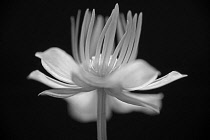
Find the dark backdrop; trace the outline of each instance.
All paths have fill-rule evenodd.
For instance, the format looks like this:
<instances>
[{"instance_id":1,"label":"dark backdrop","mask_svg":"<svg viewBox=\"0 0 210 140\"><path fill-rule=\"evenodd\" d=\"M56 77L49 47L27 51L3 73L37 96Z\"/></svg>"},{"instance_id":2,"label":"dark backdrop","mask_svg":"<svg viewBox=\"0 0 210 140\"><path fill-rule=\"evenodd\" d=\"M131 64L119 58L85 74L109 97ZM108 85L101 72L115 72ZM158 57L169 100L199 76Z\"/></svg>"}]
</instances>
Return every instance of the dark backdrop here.
<instances>
[{"instance_id":1,"label":"dark backdrop","mask_svg":"<svg viewBox=\"0 0 210 140\"><path fill-rule=\"evenodd\" d=\"M165 0L128 0L126 1L118 1L120 7L120 11L126 14L129 9L134 13L143 12L143 23L138 58L144 59L159 70L165 75L171 71L176 70L189 76L166 86L151 92L163 92L165 96L163 100L163 108L160 115L154 116L149 116L142 113L119 114L114 113L112 118L108 123L108 139L111 140L133 140L137 139L146 140L163 139L167 140L186 139L201 139L204 133L204 125L206 125L205 116L209 109L205 107L205 100L208 90L208 76L209 72L207 69L209 57L207 56L209 49L207 45L207 7L205 3L188 0L169 1ZM78 9L82 9L82 16L86 8L95 9L97 14L109 16L117 1L92 1L70 0L66 1L44 0L39 1L7 1L3 3L1 10L1 62L1 70L3 70L1 77L3 90L0 95L1 103L1 139L10 140L45 140L49 139L62 140L96 140L96 123L89 123L85 124L74 121L67 114L67 105L63 100L50 97L38 96L36 95L42 91L48 89L48 87L35 81L30 81L26 79L27 75L32 71L36 69L43 70L39 60L33 55L38 51L43 51L53 46L57 46L71 54L70 29L70 16L76 16Z\"/></svg>"}]
</instances>

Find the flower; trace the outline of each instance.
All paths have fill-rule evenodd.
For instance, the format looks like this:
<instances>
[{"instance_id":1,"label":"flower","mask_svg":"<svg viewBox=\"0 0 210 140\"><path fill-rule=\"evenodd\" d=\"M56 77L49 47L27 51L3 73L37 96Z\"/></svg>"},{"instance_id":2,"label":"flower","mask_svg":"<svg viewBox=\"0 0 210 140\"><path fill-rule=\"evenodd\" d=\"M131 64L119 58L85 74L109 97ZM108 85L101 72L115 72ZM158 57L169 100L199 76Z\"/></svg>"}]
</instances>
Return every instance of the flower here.
<instances>
[{"instance_id":1,"label":"flower","mask_svg":"<svg viewBox=\"0 0 210 140\"><path fill-rule=\"evenodd\" d=\"M81 30L80 39L78 42L80 13L79 11L76 21L71 17L71 31L72 51L74 59L64 51L56 47L51 48L43 52L38 52L34 55L41 59L42 66L56 79L54 79L44 74L38 70L31 72L28 77L30 79L36 80L45 84L54 89L47 90L40 93L39 95L47 95L59 98L64 98L69 103L70 113L77 120L85 122L97 120L97 91L102 90L104 95L106 93L106 116L108 119L111 115L111 110L122 113L127 113L133 111L140 111L149 114L155 114L160 112L161 106L161 101L163 97L163 93L155 94L147 94L131 93L130 91L140 90L140 91L158 88L183 77L188 76L175 71L171 72L165 76L157 79L160 72L150 65L145 61L141 59L136 59L137 55L142 22L142 12L137 17L137 13L132 17L130 10L127 14L127 23L123 14L119 14L119 8L117 4L116 5L112 12L110 17L106 20L106 24L104 25L105 19L99 15L95 20L95 10L93 10L91 14L88 9L86 10Z\"/></svg>"}]
</instances>

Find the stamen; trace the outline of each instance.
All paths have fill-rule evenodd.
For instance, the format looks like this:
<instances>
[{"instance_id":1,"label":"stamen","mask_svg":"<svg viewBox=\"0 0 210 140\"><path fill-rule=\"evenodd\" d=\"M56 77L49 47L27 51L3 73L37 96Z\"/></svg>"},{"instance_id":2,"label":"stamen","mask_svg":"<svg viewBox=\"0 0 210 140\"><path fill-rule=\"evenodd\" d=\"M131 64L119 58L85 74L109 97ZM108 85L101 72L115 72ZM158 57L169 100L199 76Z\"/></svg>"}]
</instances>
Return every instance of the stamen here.
<instances>
[{"instance_id":1,"label":"stamen","mask_svg":"<svg viewBox=\"0 0 210 140\"><path fill-rule=\"evenodd\" d=\"M89 18L90 20L90 15L88 11L90 10L87 9L85 13L83 22L82 27L80 38L80 54L81 62L84 62L85 60L85 50L84 43L86 36L86 31L89 24L88 23Z\"/></svg>"},{"instance_id":2,"label":"stamen","mask_svg":"<svg viewBox=\"0 0 210 140\"><path fill-rule=\"evenodd\" d=\"M110 25L108 30L107 31L105 35L105 41L103 45L102 59L103 65L102 71L104 71L101 73L105 73L106 70L108 66L108 64L110 60L111 52L112 54L113 50L114 45L113 47L115 36L116 30L118 18L119 13L119 9L118 5L116 5L114 13L112 17L112 21Z\"/></svg>"},{"instance_id":3,"label":"stamen","mask_svg":"<svg viewBox=\"0 0 210 140\"><path fill-rule=\"evenodd\" d=\"M75 35L75 22L74 17L70 17L71 23L71 40L72 48L73 56L75 59L75 37L74 39Z\"/></svg>"},{"instance_id":4,"label":"stamen","mask_svg":"<svg viewBox=\"0 0 210 140\"><path fill-rule=\"evenodd\" d=\"M104 22L104 20L102 16L98 16L95 24L93 28L93 32L91 38L91 40L90 44L91 42L90 49L90 57L91 59L94 55L95 58L96 52L97 42L98 42L100 34L101 34L103 28Z\"/></svg>"},{"instance_id":5,"label":"stamen","mask_svg":"<svg viewBox=\"0 0 210 140\"><path fill-rule=\"evenodd\" d=\"M117 29L117 40L119 43L123 35L124 31L122 23L120 18L118 18Z\"/></svg>"},{"instance_id":6,"label":"stamen","mask_svg":"<svg viewBox=\"0 0 210 140\"><path fill-rule=\"evenodd\" d=\"M76 26L75 39L75 43L76 49L75 54L76 52L76 57L78 57L77 59L78 59L81 64L80 56L79 58L79 54L78 48L79 50L78 42L79 28L79 24L81 11L79 9L76 22Z\"/></svg>"},{"instance_id":7,"label":"stamen","mask_svg":"<svg viewBox=\"0 0 210 140\"><path fill-rule=\"evenodd\" d=\"M116 67L120 66L122 63L124 59L128 46L131 34L132 21L131 12L129 11L127 15L127 16L129 23L128 29L128 33L122 47L120 51L120 55L118 59L118 61L116 65Z\"/></svg>"},{"instance_id":8,"label":"stamen","mask_svg":"<svg viewBox=\"0 0 210 140\"><path fill-rule=\"evenodd\" d=\"M138 46L140 37L142 22L142 13L140 13L138 18L137 29L135 37L135 41L134 46L132 52L132 53L128 62L130 62L136 59L138 51Z\"/></svg>"},{"instance_id":9,"label":"stamen","mask_svg":"<svg viewBox=\"0 0 210 140\"><path fill-rule=\"evenodd\" d=\"M95 11L93 8L93 10L90 22L88 29L87 38L86 37L85 51L86 60L89 64L90 62L90 57L89 52L90 54L90 48L89 50L90 46L90 41L92 32L95 19Z\"/></svg>"},{"instance_id":10,"label":"stamen","mask_svg":"<svg viewBox=\"0 0 210 140\"><path fill-rule=\"evenodd\" d=\"M124 32L126 28L126 22L124 14L120 14L121 21L123 26Z\"/></svg>"},{"instance_id":11,"label":"stamen","mask_svg":"<svg viewBox=\"0 0 210 140\"><path fill-rule=\"evenodd\" d=\"M73 17L71 17L71 23L72 27L71 25L71 30L72 48L73 56L76 62L80 63L81 62L79 57L78 50L78 35L79 25L80 15L81 11L79 10L77 15L76 22L76 29L75 26L75 21Z\"/></svg>"},{"instance_id":12,"label":"stamen","mask_svg":"<svg viewBox=\"0 0 210 140\"><path fill-rule=\"evenodd\" d=\"M99 68L98 66L99 62L99 61L101 50L103 40L106 32L111 22L111 17L112 16L113 12L112 13L108 20L107 21L101 33L97 44L96 53L95 57L94 66L96 66L95 70L96 69L97 72Z\"/></svg>"},{"instance_id":13,"label":"stamen","mask_svg":"<svg viewBox=\"0 0 210 140\"><path fill-rule=\"evenodd\" d=\"M134 44L135 34L136 28L137 14L135 14L133 20L133 22L131 32L131 37L129 43L128 49L126 55L122 64L123 65L127 63L130 57Z\"/></svg>"},{"instance_id":14,"label":"stamen","mask_svg":"<svg viewBox=\"0 0 210 140\"><path fill-rule=\"evenodd\" d=\"M121 49L126 38L128 33L129 22L128 20L128 24L126 26L126 32L125 33L118 44L112 56L111 61L109 65L109 70L107 71L111 72L112 71L120 65L117 66L117 64L116 66L117 62L116 64L117 56L119 56L120 50Z\"/></svg>"}]
</instances>

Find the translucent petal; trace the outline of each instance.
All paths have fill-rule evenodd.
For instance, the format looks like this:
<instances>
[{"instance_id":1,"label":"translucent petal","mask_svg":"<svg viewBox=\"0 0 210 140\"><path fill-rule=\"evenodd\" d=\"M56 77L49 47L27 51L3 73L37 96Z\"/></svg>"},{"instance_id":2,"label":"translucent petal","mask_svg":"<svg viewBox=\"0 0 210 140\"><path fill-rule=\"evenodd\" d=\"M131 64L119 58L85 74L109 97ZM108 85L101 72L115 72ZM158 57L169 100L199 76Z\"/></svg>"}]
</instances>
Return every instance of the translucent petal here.
<instances>
[{"instance_id":1,"label":"translucent petal","mask_svg":"<svg viewBox=\"0 0 210 140\"><path fill-rule=\"evenodd\" d=\"M76 72L79 66L76 63L72 57L62 50L54 47L55 48L51 48L43 52L37 52L35 55L40 58L43 66L48 72L56 78L62 81L69 83L73 83L71 79L71 74L72 72Z\"/></svg>"},{"instance_id":2,"label":"translucent petal","mask_svg":"<svg viewBox=\"0 0 210 140\"><path fill-rule=\"evenodd\" d=\"M165 85L170 83L174 81L187 76L188 75L182 74L180 74L180 73L176 71L173 71L171 72L165 76L158 79L157 79L148 85L144 87L140 88L142 87L136 88L136 90L148 90L158 88Z\"/></svg>"},{"instance_id":3,"label":"translucent petal","mask_svg":"<svg viewBox=\"0 0 210 140\"><path fill-rule=\"evenodd\" d=\"M162 106L162 102L161 101L163 97L163 95L162 93L158 94L135 94L125 91L114 89L113 89L106 90L109 95L114 96L112 97L114 98L110 99L111 107L114 111L122 113L126 113L134 111L141 111L145 113L151 114L155 114L159 113Z\"/></svg>"},{"instance_id":4,"label":"translucent petal","mask_svg":"<svg viewBox=\"0 0 210 140\"><path fill-rule=\"evenodd\" d=\"M34 70L36 71L31 72L27 78L30 79L32 79L40 82L50 87L55 88L80 88L79 86L71 84L67 84L51 78L47 76L38 70Z\"/></svg>"},{"instance_id":5,"label":"translucent petal","mask_svg":"<svg viewBox=\"0 0 210 140\"><path fill-rule=\"evenodd\" d=\"M78 77L79 76L78 79L79 79L85 83L89 83L87 84L95 87L108 88L109 88L113 87L115 83L112 82L107 80L106 77L100 77L93 74L81 68L79 72L81 74L79 75L77 75ZM77 76L75 74L74 78L75 77ZM80 85L79 82L78 84Z\"/></svg>"},{"instance_id":6,"label":"translucent petal","mask_svg":"<svg viewBox=\"0 0 210 140\"><path fill-rule=\"evenodd\" d=\"M72 81L77 85L81 87L87 87L91 86L91 82L90 84L87 80L87 83L80 75L73 73L72 74ZM88 72L87 74L89 74ZM92 86L94 86L93 84Z\"/></svg>"},{"instance_id":7,"label":"translucent petal","mask_svg":"<svg viewBox=\"0 0 210 140\"><path fill-rule=\"evenodd\" d=\"M78 94L75 96L70 97L65 99L66 100L68 104L68 108L69 114L70 115L75 119L78 121L83 122L87 122L96 121L97 119L97 92L95 91L90 91L92 92L87 92ZM110 118L111 114L111 113L107 105L106 116L107 114L107 119Z\"/></svg>"},{"instance_id":8,"label":"translucent petal","mask_svg":"<svg viewBox=\"0 0 210 140\"><path fill-rule=\"evenodd\" d=\"M67 88L53 89L44 91L39 94L40 95L46 95L58 98L67 98L82 92L88 92L94 90L94 88L90 87L86 87L84 88L75 89Z\"/></svg>"},{"instance_id":9,"label":"translucent petal","mask_svg":"<svg viewBox=\"0 0 210 140\"><path fill-rule=\"evenodd\" d=\"M157 77L159 73L156 69L149 65L146 61L142 60L139 59L139 60L134 61L122 66L114 72L108 77L108 81L112 83L120 84L123 88L127 89L142 86L151 83Z\"/></svg>"}]
</instances>

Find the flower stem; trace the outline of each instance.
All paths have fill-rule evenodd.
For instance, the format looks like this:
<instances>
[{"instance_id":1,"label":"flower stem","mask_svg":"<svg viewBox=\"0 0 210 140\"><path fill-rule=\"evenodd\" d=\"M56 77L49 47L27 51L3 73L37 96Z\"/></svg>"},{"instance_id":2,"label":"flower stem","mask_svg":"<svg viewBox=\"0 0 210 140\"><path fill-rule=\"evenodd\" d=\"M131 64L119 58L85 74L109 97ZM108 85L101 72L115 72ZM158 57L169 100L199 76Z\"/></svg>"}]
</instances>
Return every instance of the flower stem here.
<instances>
[{"instance_id":1,"label":"flower stem","mask_svg":"<svg viewBox=\"0 0 210 140\"><path fill-rule=\"evenodd\" d=\"M99 89L97 90L98 92L98 96L97 111L97 134L98 140L107 140L106 124L106 94L104 90L105 89Z\"/></svg>"}]
</instances>

